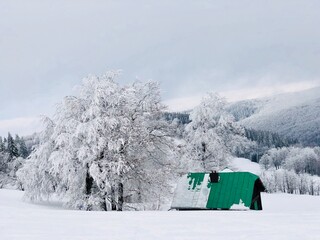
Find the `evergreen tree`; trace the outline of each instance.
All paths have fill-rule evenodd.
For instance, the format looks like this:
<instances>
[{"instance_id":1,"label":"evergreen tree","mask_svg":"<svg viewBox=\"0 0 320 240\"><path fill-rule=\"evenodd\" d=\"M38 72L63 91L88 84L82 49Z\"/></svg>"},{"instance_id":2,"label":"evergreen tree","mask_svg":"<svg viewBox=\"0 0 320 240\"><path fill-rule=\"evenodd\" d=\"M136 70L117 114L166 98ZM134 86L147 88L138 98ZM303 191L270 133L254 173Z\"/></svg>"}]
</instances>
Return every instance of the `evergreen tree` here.
<instances>
[{"instance_id":1,"label":"evergreen tree","mask_svg":"<svg viewBox=\"0 0 320 240\"><path fill-rule=\"evenodd\" d=\"M4 152L5 150L5 146L2 138L0 135L0 152Z\"/></svg>"},{"instance_id":2,"label":"evergreen tree","mask_svg":"<svg viewBox=\"0 0 320 240\"><path fill-rule=\"evenodd\" d=\"M20 142L19 155L20 156L23 158L27 158L29 156L29 152L26 145L24 138L21 138Z\"/></svg>"},{"instance_id":3,"label":"evergreen tree","mask_svg":"<svg viewBox=\"0 0 320 240\"><path fill-rule=\"evenodd\" d=\"M8 133L7 146L7 151L9 155L9 161L11 161L14 157L18 157L19 156L18 149L14 140L10 133Z\"/></svg>"},{"instance_id":4,"label":"evergreen tree","mask_svg":"<svg viewBox=\"0 0 320 240\"><path fill-rule=\"evenodd\" d=\"M4 136L3 141L4 147L4 151L7 152L8 142L6 138Z\"/></svg>"},{"instance_id":5,"label":"evergreen tree","mask_svg":"<svg viewBox=\"0 0 320 240\"><path fill-rule=\"evenodd\" d=\"M15 137L15 144L18 150L18 155L23 158L27 158L29 154L24 138L20 138L17 134Z\"/></svg>"}]
</instances>

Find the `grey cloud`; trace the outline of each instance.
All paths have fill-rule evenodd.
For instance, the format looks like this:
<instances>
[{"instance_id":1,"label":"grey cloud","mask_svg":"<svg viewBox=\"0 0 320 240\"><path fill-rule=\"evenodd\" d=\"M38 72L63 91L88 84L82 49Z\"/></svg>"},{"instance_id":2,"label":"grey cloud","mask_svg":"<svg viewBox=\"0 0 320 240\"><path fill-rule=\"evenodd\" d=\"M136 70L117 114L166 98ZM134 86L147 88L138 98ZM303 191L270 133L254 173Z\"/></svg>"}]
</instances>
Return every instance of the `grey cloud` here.
<instances>
[{"instance_id":1,"label":"grey cloud","mask_svg":"<svg viewBox=\"0 0 320 240\"><path fill-rule=\"evenodd\" d=\"M0 3L0 119L5 119L51 113L55 102L59 101L63 96L72 93L72 86L78 83L89 73L100 74L109 69L124 69L122 82L132 81L137 76L142 79L153 79L161 82L165 99L197 96L209 90L220 91L232 91L238 88L289 83L304 81L317 81L320 85L320 31L318 30L320 1L311 1L220 1L205 0L199 1L183 0L150 1L145 0L131 1L127 0L117 1L25 1L13 0Z\"/></svg>"}]
</instances>

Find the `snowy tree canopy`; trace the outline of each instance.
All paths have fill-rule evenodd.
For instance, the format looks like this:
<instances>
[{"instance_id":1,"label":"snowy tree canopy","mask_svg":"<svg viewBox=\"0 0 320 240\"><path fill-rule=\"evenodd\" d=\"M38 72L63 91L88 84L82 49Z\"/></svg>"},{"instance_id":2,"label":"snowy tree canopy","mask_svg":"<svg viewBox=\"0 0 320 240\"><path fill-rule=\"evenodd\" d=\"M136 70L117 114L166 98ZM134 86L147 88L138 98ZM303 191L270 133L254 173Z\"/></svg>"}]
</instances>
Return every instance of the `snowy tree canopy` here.
<instances>
[{"instance_id":1,"label":"snowy tree canopy","mask_svg":"<svg viewBox=\"0 0 320 240\"><path fill-rule=\"evenodd\" d=\"M318 147L311 148L309 147L304 148L298 147L284 147L282 148L273 148L267 151L266 155L263 155L260 161L260 165L265 169L269 169L271 168L278 169L282 168L284 169L291 170L297 173L307 173L320 176L320 148Z\"/></svg>"},{"instance_id":2,"label":"snowy tree canopy","mask_svg":"<svg viewBox=\"0 0 320 240\"><path fill-rule=\"evenodd\" d=\"M27 148L24 138L18 136L17 134L14 139L9 131L7 138L2 139L0 136L0 188L20 188L20 187L17 181L16 173L23 164L30 153L30 152Z\"/></svg>"},{"instance_id":3,"label":"snowy tree canopy","mask_svg":"<svg viewBox=\"0 0 320 240\"><path fill-rule=\"evenodd\" d=\"M316 147L312 148L308 147L304 148L298 147L285 147L281 148L273 148L267 151L262 157L260 161L260 164L264 170L262 176L261 176L269 192L276 192L278 191L283 192L304 194L319 195L320 193L320 148Z\"/></svg>"},{"instance_id":4,"label":"snowy tree canopy","mask_svg":"<svg viewBox=\"0 0 320 240\"><path fill-rule=\"evenodd\" d=\"M40 145L32 155L25 166L19 173L20 179L25 185L27 195L31 198L40 198L57 194L68 199L68 204L79 209L102 209L123 210L123 203L150 201L154 198L159 198L159 192L164 195L167 184L168 173L172 167L172 155L171 133L169 123L162 118L165 107L161 102L159 86L156 82L135 82L130 85L122 86L115 82L119 72L109 72L101 77L91 76L83 80L82 85L78 86L79 95L66 97L62 103L58 105L55 116L52 120L48 120Z\"/></svg>"},{"instance_id":5,"label":"snowy tree canopy","mask_svg":"<svg viewBox=\"0 0 320 240\"><path fill-rule=\"evenodd\" d=\"M194 170L202 170L209 171L215 168L220 169L224 168L227 164L227 160L230 155L247 147L251 144L244 136L244 129L234 121L233 117L225 110L226 105L226 101L218 95L214 93L210 93L205 97L203 98L199 106L193 109L190 115L191 122L187 125L186 130L187 152L187 158L192 159L197 166L193 166Z\"/></svg>"}]
</instances>

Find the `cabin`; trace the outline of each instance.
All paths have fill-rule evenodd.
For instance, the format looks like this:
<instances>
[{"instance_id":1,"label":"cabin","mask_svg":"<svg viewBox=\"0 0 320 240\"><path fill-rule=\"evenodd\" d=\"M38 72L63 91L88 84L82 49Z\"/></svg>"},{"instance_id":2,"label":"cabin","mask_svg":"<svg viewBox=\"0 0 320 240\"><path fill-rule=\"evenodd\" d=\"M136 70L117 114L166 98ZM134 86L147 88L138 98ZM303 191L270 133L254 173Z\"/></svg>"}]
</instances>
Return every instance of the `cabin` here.
<instances>
[{"instance_id":1,"label":"cabin","mask_svg":"<svg viewBox=\"0 0 320 240\"><path fill-rule=\"evenodd\" d=\"M172 203L171 209L182 210L227 210L232 209L241 210L245 209L262 210L261 192L266 190L258 176L249 172L212 172L210 173L190 173L182 176L177 186Z\"/></svg>"}]
</instances>

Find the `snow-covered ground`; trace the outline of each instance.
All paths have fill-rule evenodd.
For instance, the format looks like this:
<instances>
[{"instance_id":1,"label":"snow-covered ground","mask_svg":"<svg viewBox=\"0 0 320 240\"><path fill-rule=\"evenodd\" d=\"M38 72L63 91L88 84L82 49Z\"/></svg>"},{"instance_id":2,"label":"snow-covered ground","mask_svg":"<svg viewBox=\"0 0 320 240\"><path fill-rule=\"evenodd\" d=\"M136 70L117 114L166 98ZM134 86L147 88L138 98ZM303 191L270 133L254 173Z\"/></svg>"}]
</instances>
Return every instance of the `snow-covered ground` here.
<instances>
[{"instance_id":1,"label":"snow-covered ground","mask_svg":"<svg viewBox=\"0 0 320 240\"><path fill-rule=\"evenodd\" d=\"M230 166L231 170L236 171L250 172L259 176L260 176L261 172L261 169L259 164L254 162L252 162L248 159L242 158L234 158L230 160Z\"/></svg>"},{"instance_id":2,"label":"snow-covered ground","mask_svg":"<svg viewBox=\"0 0 320 240\"><path fill-rule=\"evenodd\" d=\"M162 239L166 240L173 239L187 240L192 239L219 239L228 240L235 239L239 240L244 239L263 239L272 240L279 239L283 240L306 239L315 240L320 239L320 197L280 194L262 194L264 211L197 211L183 212L179 211L159 212L89 212L68 210L61 208L59 204L37 205L22 201L23 192L0 189L0 240L7 240L74 240L107 239L118 240L134 239L139 240L146 239L155 240Z\"/></svg>"}]
</instances>

